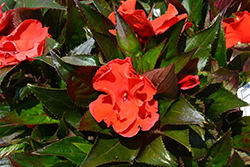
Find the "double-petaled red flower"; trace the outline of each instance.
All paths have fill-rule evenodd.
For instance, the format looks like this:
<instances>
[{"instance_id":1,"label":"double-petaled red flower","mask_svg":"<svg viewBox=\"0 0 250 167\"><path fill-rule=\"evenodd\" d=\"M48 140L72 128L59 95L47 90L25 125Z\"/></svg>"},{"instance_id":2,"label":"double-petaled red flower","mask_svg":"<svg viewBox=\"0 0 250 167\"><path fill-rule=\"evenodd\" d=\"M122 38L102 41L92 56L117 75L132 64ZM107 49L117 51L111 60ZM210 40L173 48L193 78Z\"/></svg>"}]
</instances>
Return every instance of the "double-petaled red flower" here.
<instances>
[{"instance_id":1,"label":"double-petaled red flower","mask_svg":"<svg viewBox=\"0 0 250 167\"><path fill-rule=\"evenodd\" d=\"M153 98L157 91L153 84L147 77L139 75L133 70L131 58L126 58L125 60L117 59L111 61L106 65L99 68L96 73L93 79L93 87L98 91L103 92L107 94L102 94L94 101L89 105L90 112L97 122L101 122L102 120L106 123L108 127L112 125L113 129L119 134L125 137L132 137L136 135L140 129L143 131L147 131L151 129L151 128L159 118L158 109L158 103Z\"/></svg>"},{"instance_id":2,"label":"double-petaled red flower","mask_svg":"<svg viewBox=\"0 0 250 167\"><path fill-rule=\"evenodd\" d=\"M250 26L250 13L247 11L242 11L244 12L239 12L235 13L236 18L227 18L223 20L223 27L225 32L226 44L226 48L229 48L237 44L246 43L250 43L250 32L249 34L248 29Z\"/></svg>"},{"instance_id":3,"label":"double-petaled red flower","mask_svg":"<svg viewBox=\"0 0 250 167\"><path fill-rule=\"evenodd\" d=\"M35 60L32 58L42 55L45 41L47 36L51 36L48 33L48 27L43 28L42 24L39 20L29 19L25 20L16 27L14 27L13 22L13 16L16 11L15 9L7 11L3 14L2 10L4 3L0 6L0 68L10 65L15 65L22 61L27 60Z\"/></svg>"},{"instance_id":4,"label":"double-petaled red flower","mask_svg":"<svg viewBox=\"0 0 250 167\"><path fill-rule=\"evenodd\" d=\"M22 61L27 60L33 60L33 57L36 57L42 55L44 47L44 44L47 36L49 36L47 27L43 28L41 22L37 20L29 19L24 21L18 26L9 34L5 37L4 35L0 36L0 68L2 68L9 65L15 65Z\"/></svg>"},{"instance_id":5,"label":"double-petaled red flower","mask_svg":"<svg viewBox=\"0 0 250 167\"><path fill-rule=\"evenodd\" d=\"M149 38L150 37L154 35L160 34L164 32L170 27L179 21L183 19L189 17L185 14L178 15L178 12L174 5L170 3L168 4L168 8L165 14L153 20L149 21L147 17L146 18L146 13L142 10L135 10L136 2L136 0L129 0L125 1L121 1L121 4L117 11L129 25L134 32L138 35L139 39L143 42ZM112 24L116 25L115 20L115 15L113 11L109 16L109 19L114 23Z\"/></svg>"}]
</instances>

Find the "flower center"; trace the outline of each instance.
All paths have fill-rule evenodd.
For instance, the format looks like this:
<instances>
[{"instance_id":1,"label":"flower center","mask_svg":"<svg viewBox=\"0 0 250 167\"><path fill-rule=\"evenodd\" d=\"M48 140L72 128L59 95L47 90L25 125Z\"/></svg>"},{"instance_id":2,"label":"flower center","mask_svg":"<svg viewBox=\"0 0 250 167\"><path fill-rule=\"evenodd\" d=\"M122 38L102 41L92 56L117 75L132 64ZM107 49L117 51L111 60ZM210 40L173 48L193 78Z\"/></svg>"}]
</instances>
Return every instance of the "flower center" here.
<instances>
[{"instance_id":1,"label":"flower center","mask_svg":"<svg viewBox=\"0 0 250 167\"><path fill-rule=\"evenodd\" d=\"M125 102L128 98L128 93L125 91L122 96L122 98Z\"/></svg>"}]
</instances>

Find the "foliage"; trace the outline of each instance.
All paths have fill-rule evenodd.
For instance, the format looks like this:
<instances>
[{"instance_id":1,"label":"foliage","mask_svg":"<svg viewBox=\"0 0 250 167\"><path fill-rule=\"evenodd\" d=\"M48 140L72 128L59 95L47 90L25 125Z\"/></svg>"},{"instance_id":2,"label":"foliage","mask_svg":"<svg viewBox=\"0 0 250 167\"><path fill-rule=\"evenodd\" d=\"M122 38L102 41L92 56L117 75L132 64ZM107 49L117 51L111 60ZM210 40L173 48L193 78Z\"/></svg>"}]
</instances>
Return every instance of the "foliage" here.
<instances>
[{"instance_id":1,"label":"foliage","mask_svg":"<svg viewBox=\"0 0 250 167\"><path fill-rule=\"evenodd\" d=\"M48 167L73 166L179 166L183 167L196 166L246 166L250 164L249 158L250 117L243 116L240 107L249 105L237 97L236 90L249 81L250 67L249 44L237 46L226 49L226 41L222 22L224 18L232 16L237 11L250 10L248 2L241 0L227 2L222 0L213 1L175 0L170 0L180 14L186 13L188 20L182 19L160 34L152 36L145 41L138 40L138 36L118 12L116 8L120 6L120 2L99 0L88 1L68 0L8 0L3 8L3 12L15 9L14 20L15 24L31 18L40 20L49 30L51 37L46 40L43 55L35 57L33 61L23 61L17 64L0 68L0 165L7 166L43 166ZM94 89L92 80L99 68L115 58L124 59L131 56L133 63L133 68L138 74L146 76L154 85L157 90L154 98L158 103L158 109L159 119L149 131L141 131L136 135L130 138L123 137L117 133L103 122L98 123L92 116L89 110L89 104L98 98L99 92ZM154 19L166 13L168 5L165 1L143 1L136 2L136 9L144 10L149 18ZM198 75L200 84L192 89L182 90L177 82L187 75ZM107 18L115 10L116 26ZM188 22L193 24L190 28L185 27Z\"/></svg>"}]
</instances>

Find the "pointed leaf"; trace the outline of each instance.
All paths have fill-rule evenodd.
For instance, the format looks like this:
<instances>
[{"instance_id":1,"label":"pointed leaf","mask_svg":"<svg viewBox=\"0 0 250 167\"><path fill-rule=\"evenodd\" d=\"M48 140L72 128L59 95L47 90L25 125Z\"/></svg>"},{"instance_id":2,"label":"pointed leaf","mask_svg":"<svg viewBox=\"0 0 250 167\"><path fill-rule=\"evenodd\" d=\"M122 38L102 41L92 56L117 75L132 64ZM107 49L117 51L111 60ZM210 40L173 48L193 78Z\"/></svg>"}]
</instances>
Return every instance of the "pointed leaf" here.
<instances>
[{"instance_id":1,"label":"pointed leaf","mask_svg":"<svg viewBox=\"0 0 250 167\"><path fill-rule=\"evenodd\" d=\"M95 5L98 10L99 12L100 10L100 14L101 12L104 16L108 17L111 13L113 11L111 11L104 6L103 7L101 3L100 5L97 1L93 0L94 5ZM101 1L99 2L108 3L105 1Z\"/></svg>"},{"instance_id":2,"label":"pointed leaf","mask_svg":"<svg viewBox=\"0 0 250 167\"><path fill-rule=\"evenodd\" d=\"M163 137L159 136L149 144L147 145L140 155L136 160L139 162L147 163L148 164L152 165L163 166L172 167L177 166L177 163L173 160L171 158L170 154L166 149L162 140L162 138Z\"/></svg>"},{"instance_id":3,"label":"pointed leaf","mask_svg":"<svg viewBox=\"0 0 250 167\"><path fill-rule=\"evenodd\" d=\"M131 162L136 156L138 152L141 145L141 137L142 136L138 135L132 138L122 138L112 137L105 135L100 135L97 139L97 140L92 149L86 158L83 164L82 165L83 167L88 166L97 166L105 163L114 162Z\"/></svg>"},{"instance_id":4,"label":"pointed leaf","mask_svg":"<svg viewBox=\"0 0 250 167\"><path fill-rule=\"evenodd\" d=\"M87 111L82 118L82 119L78 128L78 130L83 131L91 131L100 132L102 133L111 135L110 131L104 123L98 123L93 117L90 113L91 112Z\"/></svg>"},{"instance_id":5,"label":"pointed leaf","mask_svg":"<svg viewBox=\"0 0 250 167\"><path fill-rule=\"evenodd\" d=\"M30 8L47 8L60 9L65 10L66 8L60 5L53 0L16 0L16 4L15 8L27 7Z\"/></svg>"},{"instance_id":6,"label":"pointed leaf","mask_svg":"<svg viewBox=\"0 0 250 167\"><path fill-rule=\"evenodd\" d=\"M158 101L158 111L160 115L160 119L162 119L163 116L164 118L164 116L168 110L168 109L174 101L175 100L164 99L160 99L156 101Z\"/></svg>"},{"instance_id":7,"label":"pointed leaf","mask_svg":"<svg viewBox=\"0 0 250 167\"><path fill-rule=\"evenodd\" d=\"M217 36L218 36L216 40L215 39L215 44L213 44L213 49L215 53L214 52L214 57L217 61L220 67L221 67L221 66L226 68L227 67L226 52L226 44L225 35L222 23L221 23L219 28L219 32Z\"/></svg>"},{"instance_id":8,"label":"pointed leaf","mask_svg":"<svg viewBox=\"0 0 250 167\"><path fill-rule=\"evenodd\" d=\"M115 13L116 23L117 41L119 45L126 57L132 57L132 58L134 62L134 65L136 65L135 63L139 63L141 62L136 62L137 57L141 56L143 51L142 50L138 40L135 34L128 24L125 21L116 10Z\"/></svg>"},{"instance_id":9,"label":"pointed leaf","mask_svg":"<svg viewBox=\"0 0 250 167\"><path fill-rule=\"evenodd\" d=\"M231 138L230 140L231 135L231 131L229 129L229 131L225 133L223 137L212 146L209 150L204 160L202 161L205 163L204 166L211 167L215 167L222 166L226 164L231 153L232 145Z\"/></svg>"},{"instance_id":10,"label":"pointed leaf","mask_svg":"<svg viewBox=\"0 0 250 167\"><path fill-rule=\"evenodd\" d=\"M66 45L68 50L70 50L81 44L86 41L86 39L84 27L85 27L88 25L82 14L78 9L75 4L74 0L67 0L67 13L66 32Z\"/></svg>"},{"instance_id":11,"label":"pointed leaf","mask_svg":"<svg viewBox=\"0 0 250 167\"><path fill-rule=\"evenodd\" d=\"M66 112L70 112L74 110L77 110L75 106L69 97L66 90L56 89L49 88L39 87L29 84L28 83L28 87L43 104L46 108L50 110L57 118L62 118L63 113Z\"/></svg>"},{"instance_id":12,"label":"pointed leaf","mask_svg":"<svg viewBox=\"0 0 250 167\"><path fill-rule=\"evenodd\" d=\"M0 69L0 86L1 84L1 83L6 75L16 66L7 66L5 67Z\"/></svg>"},{"instance_id":13,"label":"pointed leaf","mask_svg":"<svg viewBox=\"0 0 250 167\"><path fill-rule=\"evenodd\" d=\"M165 134L167 136L180 143L186 147L189 151L191 151L191 147L189 143L189 132L187 126L183 126L177 125L179 126L171 125L167 125L165 126L161 129Z\"/></svg>"},{"instance_id":14,"label":"pointed leaf","mask_svg":"<svg viewBox=\"0 0 250 167\"><path fill-rule=\"evenodd\" d=\"M95 32L97 31L92 30L92 32L99 45L107 60L110 60L118 58L123 59L124 55L123 57L121 50L118 47L118 46L115 41L110 35L106 35L101 33Z\"/></svg>"},{"instance_id":15,"label":"pointed leaf","mask_svg":"<svg viewBox=\"0 0 250 167\"><path fill-rule=\"evenodd\" d=\"M183 5L187 11L188 15L188 20L195 24L196 25L194 26L199 25L199 24L202 18L202 3L203 1L187 0L186 0L182 1L182 3Z\"/></svg>"},{"instance_id":16,"label":"pointed leaf","mask_svg":"<svg viewBox=\"0 0 250 167\"><path fill-rule=\"evenodd\" d=\"M62 161L59 157L55 156L47 155L40 155L39 158L40 162L45 166L49 166L48 167L52 166L57 163Z\"/></svg>"},{"instance_id":17,"label":"pointed leaf","mask_svg":"<svg viewBox=\"0 0 250 167\"><path fill-rule=\"evenodd\" d=\"M92 38L89 39L72 50L70 51L70 55L86 55L91 54L92 47L94 46L95 40Z\"/></svg>"},{"instance_id":18,"label":"pointed leaf","mask_svg":"<svg viewBox=\"0 0 250 167\"><path fill-rule=\"evenodd\" d=\"M167 59L163 59L161 63L160 67L165 67L171 64L172 63L174 63L175 67L175 73L178 74L190 61L195 53L196 53L197 49L195 49L189 52L186 52L174 55L171 57Z\"/></svg>"},{"instance_id":19,"label":"pointed leaf","mask_svg":"<svg viewBox=\"0 0 250 167\"><path fill-rule=\"evenodd\" d=\"M78 136L74 137L70 137L66 138L63 139L46 146L44 148L37 150L37 153L44 154L54 155L58 156L62 156L66 158L74 163L75 163L80 166L86 156L86 153L82 152L79 148L74 145L74 143L82 143L88 144L88 141L85 140Z\"/></svg>"},{"instance_id":20,"label":"pointed leaf","mask_svg":"<svg viewBox=\"0 0 250 167\"><path fill-rule=\"evenodd\" d=\"M165 45L166 40L165 40L157 46L149 50L143 55L142 59L143 71L142 71L143 73L147 71L152 70L155 68L156 63L160 56L162 52L162 50ZM140 63L139 61L138 63Z\"/></svg>"},{"instance_id":21,"label":"pointed leaf","mask_svg":"<svg viewBox=\"0 0 250 167\"><path fill-rule=\"evenodd\" d=\"M204 68L206 64L210 54L211 48L211 46L216 37L220 23L221 16L218 16L214 23L207 29L204 30L194 34L187 39L186 44L185 52L187 52L199 47L193 57L194 58L199 57L198 68L199 71Z\"/></svg>"},{"instance_id":22,"label":"pointed leaf","mask_svg":"<svg viewBox=\"0 0 250 167\"><path fill-rule=\"evenodd\" d=\"M184 97L180 96L180 98L175 102L173 104L169 109L169 110L166 114L161 120L162 124L175 124L173 125L180 124L197 124L204 121L204 118Z\"/></svg>"},{"instance_id":23,"label":"pointed leaf","mask_svg":"<svg viewBox=\"0 0 250 167\"><path fill-rule=\"evenodd\" d=\"M76 3L80 8L87 20L90 27L95 31L99 33L103 33L107 35L109 35L109 29L115 29L115 28L112 22L106 17L97 11L90 7L84 4L80 4L77 0L74 0Z\"/></svg>"},{"instance_id":24,"label":"pointed leaf","mask_svg":"<svg viewBox=\"0 0 250 167\"><path fill-rule=\"evenodd\" d=\"M177 82L177 78L174 72L174 66L175 65L171 64L168 66L163 68L155 69L151 71L149 71L144 74L154 85L157 89L157 96L162 96L164 97L173 99L176 98L179 92L179 90Z\"/></svg>"},{"instance_id":25,"label":"pointed leaf","mask_svg":"<svg viewBox=\"0 0 250 167\"><path fill-rule=\"evenodd\" d=\"M216 92L210 95L209 98L212 99L213 102L211 106L208 110L206 114L208 116L213 119L218 119L219 116L223 113L229 110L234 109L240 107L246 106L249 104L241 100L235 95L223 88L219 88Z\"/></svg>"},{"instance_id":26,"label":"pointed leaf","mask_svg":"<svg viewBox=\"0 0 250 167\"><path fill-rule=\"evenodd\" d=\"M4 147L2 147L2 143L1 141L0 155L0 159L1 159L11 154L13 154L19 151L25 147L26 143L14 144Z\"/></svg>"},{"instance_id":27,"label":"pointed leaf","mask_svg":"<svg viewBox=\"0 0 250 167\"><path fill-rule=\"evenodd\" d=\"M234 135L232 139L233 143L233 147L236 149L242 150L248 152L249 154L250 150L250 144L249 146L250 138L250 118L248 115L247 117L243 117L239 119L239 121L238 125L234 126L233 131L236 135Z\"/></svg>"},{"instance_id":28,"label":"pointed leaf","mask_svg":"<svg viewBox=\"0 0 250 167\"><path fill-rule=\"evenodd\" d=\"M235 151L232 157L231 163L231 167L235 166L240 167L245 167L245 164L243 160L237 152Z\"/></svg>"},{"instance_id":29,"label":"pointed leaf","mask_svg":"<svg viewBox=\"0 0 250 167\"><path fill-rule=\"evenodd\" d=\"M38 156L30 154L31 153L17 153L19 154L14 154L9 156L9 158L12 162L13 161L21 167L27 166L28 163L29 167L44 167L40 161L39 160ZM18 165L17 167L19 167Z\"/></svg>"},{"instance_id":30,"label":"pointed leaf","mask_svg":"<svg viewBox=\"0 0 250 167\"><path fill-rule=\"evenodd\" d=\"M3 121L11 123L28 124L48 124L59 123L59 121L57 120L55 120L47 116L43 110L43 108L42 103L38 103L40 102L36 100L28 102L27 102L19 106L13 111L9 113L9 114L2 118Z\"/></svg>"}]
</instances>

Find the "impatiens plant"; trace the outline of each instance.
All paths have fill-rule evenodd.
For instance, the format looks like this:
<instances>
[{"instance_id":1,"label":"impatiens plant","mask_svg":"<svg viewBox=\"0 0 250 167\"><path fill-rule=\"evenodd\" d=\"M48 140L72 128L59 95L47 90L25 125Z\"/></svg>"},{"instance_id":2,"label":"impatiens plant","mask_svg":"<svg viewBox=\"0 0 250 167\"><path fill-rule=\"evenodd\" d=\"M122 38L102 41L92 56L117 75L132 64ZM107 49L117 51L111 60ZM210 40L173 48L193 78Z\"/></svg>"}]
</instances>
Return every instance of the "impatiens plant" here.
<instances>
[{"instance_id":1,"label":"impatiens plant","mask_svg":"<svg viewBox=\"0 0 250 167\"><path fill-rule=\"evenodd\" d=\"M249 43L247 30L250 2L241 0L216 0L212 1L174 0L165 1L141 0L114 1L94 0L89 1L69 0L9 0L1 3L0 10L0 166L27 166L44 167L79 166L83 167L102 166L167 166L171 167L212 166L248 166L250 162L250 117L242 115L242 107L250 105L237 97L237 90L249 81L250 67Z\"/></svg>"}]
</instances>

